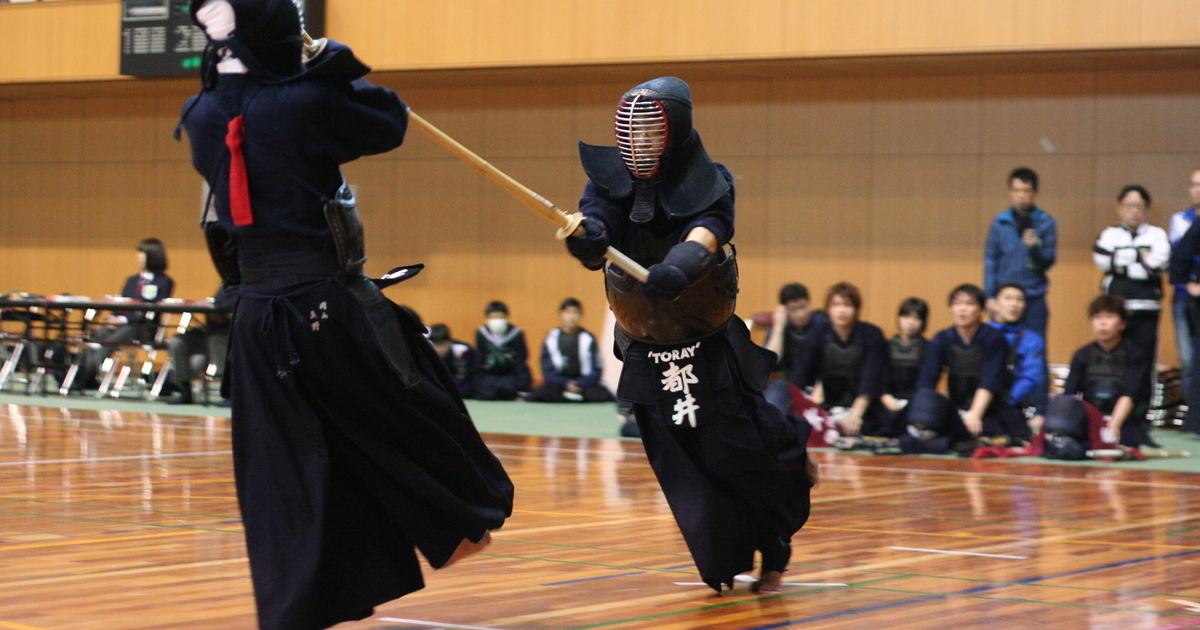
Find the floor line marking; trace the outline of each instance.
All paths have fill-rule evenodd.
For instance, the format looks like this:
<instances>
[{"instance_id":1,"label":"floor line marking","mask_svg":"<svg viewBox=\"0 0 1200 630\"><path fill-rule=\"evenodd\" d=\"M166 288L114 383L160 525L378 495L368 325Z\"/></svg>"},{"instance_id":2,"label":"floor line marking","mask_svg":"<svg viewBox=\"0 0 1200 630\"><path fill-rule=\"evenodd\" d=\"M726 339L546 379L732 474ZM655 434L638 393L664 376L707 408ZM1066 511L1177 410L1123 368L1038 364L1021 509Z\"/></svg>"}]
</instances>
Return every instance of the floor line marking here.
<instances>
[{"instance_id":1,"label":"floor line marking","mask_svg":"<svg viewBox=\"0 0 1200 630\"><path fill-rule=\"evenodd\" d=\"M587 578L576 579L549 583L541 584L539 586L547 587L595 581L621 577L645 574L645 571L636 571L632 572L628 572Z\"/></svg>"},{"instance_id":2,"label":"floor line marking","mask_svg":"<svg viewBox=\"0 0 1200 630\"><path fill-rule=\"evenodd\" d=\"M981 552L1004 550L1015 546L1047 544L1078 536L1089 536L1106 534L1141 527L1153 527L1195 519L1194 515L1169 517L1152 521L1147 521L1062 535L993 544L979 548ZM805 573L803 577L816 581L844 575L919 563L937 559L936 554L881 561L863 565ZM533 613L497 620L508 625L522 625L528 622L606 610L611 609L611 603L607 603L538 613ZM662 595L629 600L625 603L630 605L678 601L674 595ZM1162 557L1170 557L1200 553L1200 551L1186 551ZM945 595L924 599L923 601L937 599ZM1050 579L1063 576L1050 576L1042 579ZM985 586L985 590L993 587Z\"/></svg>"},{"instance_id":3,"label":"floor line marking","mask_svg":"<svg viewBox=\"0 0 1200 630\"><path fill-rule=\"evenodd\" d=\"M959 551L941 550L893 546L889 546L888 549L904 551L910 551L939 554L962 555L983 557L1024 560L1030 558L1027 556L1021 556L983 553Z\"/></svg>"},{"instance_id":4,"label":"floor line marking","mask_svg":"<svg viewBox=\"0 0 1200 630\"><path fill-rule=\"evenodd\" d=\"M140 540L203 533L201 530L185 530L161 533L129 536L95 538L39 543L35 543L12 545L0 545L0 552L39 548L55 547L88 544L119 542L133 540Z\"/></svg>"},{"instance_id":5,"label":"floor line marking","mask_svg":"<svg viewBox=\"0 0 1200 630\"><path fill-rule=\"evenodd\" d=\"M1166 601L1173 603L1181 605L1190 611L1196 613L1200 613L1200 603L1193 602L1188 600L1176 599L1170 599Z\"/></svg>"},{"instance_id":6,"label":"floor line marking","mask_svg":"<svg viewBox=\"0 0 1200 630\"><path fill-rule=\"evenodd\" d=\"M213 451L163 454L149 454L86 458L80 458L49 460L40 460L20 461L0 462L0 466L23 466L68 463L86 463L145 459L155 460L159 459L221 455L232 455L232 450L224 450L220 451Z\"/></svg>"},{"instance_id":7,"label":"floor line marking","mask_svg":"<svg viewBox=\"0 0 1200 630\"><path fill-rule=\"evenodd\" d=\"M376 621L394 622L414 624L418 624L440 628L444 628L458 630L503 630L495 627L490 627L467 625L456 624L419 620L391 617L378 617Z\"/></svg>"}]
</instances>

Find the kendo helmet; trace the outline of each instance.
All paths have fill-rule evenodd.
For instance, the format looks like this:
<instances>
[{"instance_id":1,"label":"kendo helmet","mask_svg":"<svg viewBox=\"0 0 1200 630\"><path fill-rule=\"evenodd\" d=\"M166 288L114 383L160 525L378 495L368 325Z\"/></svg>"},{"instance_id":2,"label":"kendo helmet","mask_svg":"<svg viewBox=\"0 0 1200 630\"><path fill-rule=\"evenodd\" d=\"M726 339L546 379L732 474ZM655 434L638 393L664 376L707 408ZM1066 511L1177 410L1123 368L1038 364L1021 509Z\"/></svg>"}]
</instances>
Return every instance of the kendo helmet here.
<instances>
[{"instance_id":1,"label":"kendo helmet","mask_svg":"<svg viewBox=\"0 0 1200 630\"><path fill-rule=\"evenodd\" d=\"M227 38L217 40L206 34L210 42L205 61L208 66L215 65L217 51L221 48L226 48L254 74L264 81L271 82L285 80L303 72L302 54L303 42L301 16L295 0L224 0L231 5L235 18L234 30ZM198 11L210 0L191 0L189 8L193 22L204 28L197 16Z\"/></svg>"},{"instance_id":2,"label":"kendo helmet","mask_svg":"<svg viewBox=\"0 0 1200 630\"><path fill-rule=\"evenodd\" d=\"M618 149L629 172L638 179L651 179L660 171L664 159L669 159L670 154L692 135L692 105L690 88L683 80L673 77L662 77L641 84L625 93L618 105L615 117L615 131Z\"/></svg>"}]
</instances>

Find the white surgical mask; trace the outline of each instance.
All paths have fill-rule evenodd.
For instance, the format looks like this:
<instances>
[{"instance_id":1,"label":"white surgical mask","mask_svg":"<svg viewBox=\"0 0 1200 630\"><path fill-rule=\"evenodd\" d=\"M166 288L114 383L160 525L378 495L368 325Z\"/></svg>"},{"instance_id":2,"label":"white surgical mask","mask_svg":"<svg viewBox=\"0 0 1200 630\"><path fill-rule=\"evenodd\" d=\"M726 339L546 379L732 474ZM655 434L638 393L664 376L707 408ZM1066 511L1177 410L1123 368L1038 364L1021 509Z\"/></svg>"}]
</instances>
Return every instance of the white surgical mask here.
<instances>
[{"instance_id":1,"label":"white surgical mask","mask_svg":"<svg viewBox=\"0 0 1200 630\"><path fill-rule=\"evenodd\" d=\"M494 334L498 335L506 331L508 327L508 321L503 318L491 318L486 321L487 328Z\"/></svg>"}]
</instances>

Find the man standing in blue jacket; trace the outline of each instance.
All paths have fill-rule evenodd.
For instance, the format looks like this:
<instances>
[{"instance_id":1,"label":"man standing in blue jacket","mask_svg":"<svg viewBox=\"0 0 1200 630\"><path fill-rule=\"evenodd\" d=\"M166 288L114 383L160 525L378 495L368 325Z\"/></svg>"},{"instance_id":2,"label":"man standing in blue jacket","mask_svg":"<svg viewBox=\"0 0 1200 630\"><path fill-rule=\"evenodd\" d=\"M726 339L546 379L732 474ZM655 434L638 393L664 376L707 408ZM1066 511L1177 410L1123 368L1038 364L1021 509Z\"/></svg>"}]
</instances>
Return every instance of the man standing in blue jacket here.
<instances>
[{"instance_id":1,"label":"man standing in blue jacket","mask_svg":"<svg viewBox=\"0 0 1200 630\"><path fill-rule=\"evenodd\" d=\"M1056 222L1048 213L1035 205L1038 188L1038 174L1025 166L1012 171L1007 182L1012 206L997 216L990 227L985 249L984 272L984 288L988 298L988 311L996 311L995 295L1002 284L1011 283L1021 286L1026 294L1026 309L1020 323L1045 339L1049 314L1046 298L1048 283L1046 273L1055 264L1057 235Z\"/></svg>"}]
</instances>

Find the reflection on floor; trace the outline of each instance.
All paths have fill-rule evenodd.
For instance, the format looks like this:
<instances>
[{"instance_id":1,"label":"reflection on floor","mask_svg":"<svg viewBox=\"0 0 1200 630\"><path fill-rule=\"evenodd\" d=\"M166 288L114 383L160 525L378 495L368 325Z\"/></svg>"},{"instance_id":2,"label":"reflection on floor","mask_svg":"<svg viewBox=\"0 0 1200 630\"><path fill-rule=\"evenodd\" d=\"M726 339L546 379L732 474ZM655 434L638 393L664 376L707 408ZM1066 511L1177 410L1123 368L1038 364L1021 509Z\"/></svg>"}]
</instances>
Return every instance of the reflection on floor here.
<instances>
[{"instance_id":1,"label":"reflection on floor","mask_svg":"<svg viewBox=\"0 0 1200 630\"><path fill-rule=\"evenodd\" d=\"M638 443L620 440L488 435L488 440L517 484L517 512L486 553L443 572L427 572L427 589L378 608L374 618L338 626L339 630L446 628L554 629L617 628L765 630L769 628L1200 628L1200 476L1188 473L1057 466L1035 463L821 454L824 474L809 525L795 538L793 565L781 594L755 596L744 585L718 599L699 581ZM0 405L0 630L253 629L255 624L231 470L228 418L74 409Z\"/></svg>"}]
</instances>

